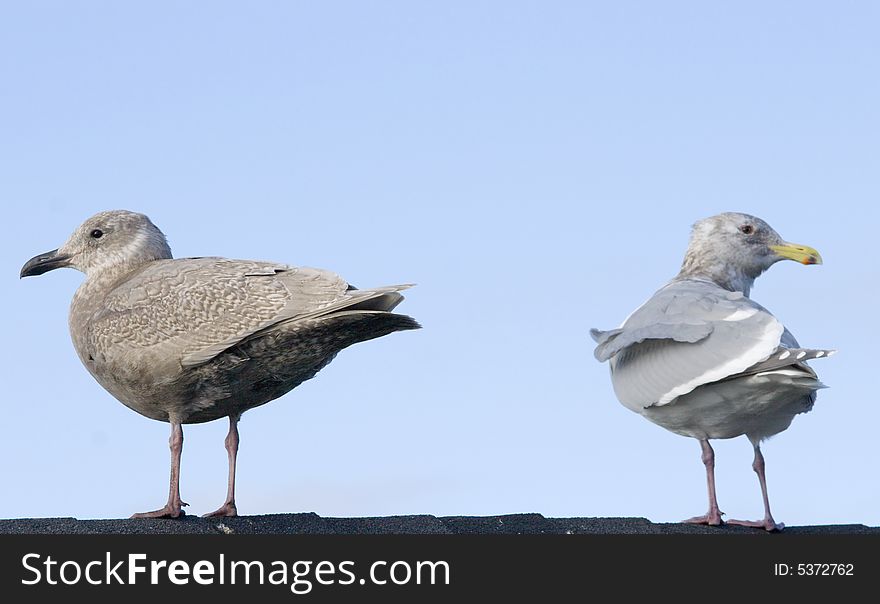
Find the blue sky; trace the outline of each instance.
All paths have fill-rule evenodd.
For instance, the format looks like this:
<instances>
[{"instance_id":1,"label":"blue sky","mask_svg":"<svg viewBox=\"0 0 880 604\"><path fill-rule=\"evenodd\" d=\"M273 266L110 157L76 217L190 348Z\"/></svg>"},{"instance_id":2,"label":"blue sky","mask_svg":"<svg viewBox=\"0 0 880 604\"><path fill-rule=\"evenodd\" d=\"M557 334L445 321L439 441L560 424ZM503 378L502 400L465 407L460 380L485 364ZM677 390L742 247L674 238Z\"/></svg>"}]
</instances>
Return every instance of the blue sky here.
<instances>
[{"instance_id":1,"label":"blue sky","mask_svg":"<svg viewBox=\"0 0 880 604\"><path fill-rule=\"evenodd\" d=\"M727 209L760 215L789 240L814 246L824 255L824 266L777 265L758 281L752 297L775 313L806 346L837 348L841 354L813 364L827 385L814 409L764 446L773 514L784 523L879 523L875 320L878 291L880 47L875 3L747 2L311 2L34 2L0 7L0 195L5 213L2 259L6 345L2 349L5 435L0 441L5 486L0 517L50 516L117 517L161 506L168 491L168 426L136 415L104 392L79 364L67 333L67 307L83 276L69 270L19 282L18 270L31 255L59 246L80 222L99 210L121 208L145 212L167 235L175 254L265 259L332 269L360 287L416 281L400 310L420 319L425 328L348 348L312 381L242 418L237 503L242 514L312 511L325 515L542 513L549 516L641 516L671 522L706 511L704 474L697 442L667 432L623 408L614 398L606 366L594 361L588 329L613 327L677 272L692 222ZM216 509L226 493L225 421L185 428L181 494L195 514ZM719 502L729 517L760 518L763 509L746 438L716 442Z\"/></svg>"}]
</instances>

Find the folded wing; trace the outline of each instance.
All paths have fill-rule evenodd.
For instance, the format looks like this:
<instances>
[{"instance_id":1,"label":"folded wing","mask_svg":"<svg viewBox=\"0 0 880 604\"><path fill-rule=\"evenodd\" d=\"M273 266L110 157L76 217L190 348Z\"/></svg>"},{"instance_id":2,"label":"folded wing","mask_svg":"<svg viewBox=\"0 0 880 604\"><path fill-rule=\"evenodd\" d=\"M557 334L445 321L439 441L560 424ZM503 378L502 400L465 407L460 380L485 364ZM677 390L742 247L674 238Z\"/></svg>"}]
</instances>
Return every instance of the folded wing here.
<instances>
[{"instance_id":1,"label":"folded wing","mask_svg":"<svg viewBox=\"0 0 880 604\"><path fill-rule=\"evenodd\" d=\"M264 262L233 260L221 258L192 258L154 262L112 291L105 300L103 309L93 317L91 333L95 339L116 339L116 346L134 345L153 348L158 357L176 359L183 368L205 363L241 341L282 322L314 319L328 314L353 310L390 311L403 299L398 292L410 286L402 285L371 289L356 289L331 271ZM157 328L143 331L141 337L133 339L120 336L139 330L139 326L148 324Z\"/></svg>"},{"instance_id":2,"label":"folded wing","mask_svg":"<svg viewBox=\"0 0 880 604\"><path fill-rule=\"evenodd\" d=\"M613 387L620 401L635 412L652 405L665 405L702 385L734 376L767 359L779 348L784 328L768 311L740 293L727 291L709 282L694 280L683 280L670 283L634 312L619 329L603 332L594 331L593 336L598 343L595 353L598 360L610 360Z\"/></svg>"}]
</instances>

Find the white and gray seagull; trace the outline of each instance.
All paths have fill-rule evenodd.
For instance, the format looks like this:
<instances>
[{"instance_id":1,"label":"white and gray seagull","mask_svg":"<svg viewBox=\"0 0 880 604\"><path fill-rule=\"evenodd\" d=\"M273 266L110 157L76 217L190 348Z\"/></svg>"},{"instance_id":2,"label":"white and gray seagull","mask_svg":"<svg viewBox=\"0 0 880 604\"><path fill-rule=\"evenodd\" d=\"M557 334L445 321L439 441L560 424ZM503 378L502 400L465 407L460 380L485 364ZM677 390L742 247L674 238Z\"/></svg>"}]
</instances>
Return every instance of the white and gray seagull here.
<instances>
[{"instance_id":1,"label":"white and gray seagull","mask_svg":"<svg viewBox=\"0 0 880 604\"><path fill-rule=\"evenodd\" d=\"M708 440L747 436L754 448L754 468L760 483L765 513L762 521L727 520L725 522L777 531L785 526L772 519L760 442L788 428L795 415L811 411L818 389L825 387L805 361L831 355L834 351L802 348L780 321L748 296L755 279L776 262L787 258L807 265L823 262L814 248L786 242L763 220L743 213L723 213L695 223L680 273L627 318L620 328L608 331L590 330L597 344L594 355L600 362L609 361L614 392L623 405L670 431L700 440L707 477L709 512L685 522L722 525L722 514L717 503L714 475L714 452Z\"/></svg>"},{"instance_id":2,"label":"white and gray seagull","mask_svg":"<svg viewBox=\"0 0 880 604\"><path fill-rule=\"evenodd\" d=\"M168 502L159 510L136 514L132 517L178 517L183 513L179 487L180 460L183 442L182 424L201 423L228 416L230 429L225 441L229 466L227 498L221 507L207 516L235 516L235 466L239 443L238 422L242 412L276 399L313 376L347 346L401 330L418 329L418 323L410 317L389 312L404 299L400 292L410 285L358 290L330 271L267 262L210 257L173 259L164 234L144 215L122 210L101 212L85 221L59 249L33 257L21 268L21 278L68 266L85 272L86 278L73 297L69 317L70 332L79 358L98 383L129 408L149 418L170 423L171 475Z\"/></svg>"}]
</instances>

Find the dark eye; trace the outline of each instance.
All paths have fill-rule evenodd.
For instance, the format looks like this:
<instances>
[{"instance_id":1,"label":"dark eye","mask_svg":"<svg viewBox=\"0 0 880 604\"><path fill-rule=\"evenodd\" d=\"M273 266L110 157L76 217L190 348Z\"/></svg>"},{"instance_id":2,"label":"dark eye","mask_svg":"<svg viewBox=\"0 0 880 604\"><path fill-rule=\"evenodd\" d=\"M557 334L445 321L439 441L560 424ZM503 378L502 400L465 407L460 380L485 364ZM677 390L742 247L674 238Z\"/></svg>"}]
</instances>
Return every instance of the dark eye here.
<instances>
[{"instance_id":1,"label":"dark eye","mask_svg":"<svg viewBox=\"0 0 880 604\"><path fill-rule=\"evenodd\" d=\"M102 237L104 233L99 229L93 229L95 230L91 231L90 236L93 238L98 239Z\"/></svg>"},{"instance_id":2,"label":"dark eye","mask_svg":"<svg viewBox=\"0 0 880 604\"><path fill-rule=\"evenodd\" d=\"M749 224L746 224L741 226L740 225L739 230L744 234L749 235L753 234L755 230L753 226Z\"/></svg>"}]
</instances>

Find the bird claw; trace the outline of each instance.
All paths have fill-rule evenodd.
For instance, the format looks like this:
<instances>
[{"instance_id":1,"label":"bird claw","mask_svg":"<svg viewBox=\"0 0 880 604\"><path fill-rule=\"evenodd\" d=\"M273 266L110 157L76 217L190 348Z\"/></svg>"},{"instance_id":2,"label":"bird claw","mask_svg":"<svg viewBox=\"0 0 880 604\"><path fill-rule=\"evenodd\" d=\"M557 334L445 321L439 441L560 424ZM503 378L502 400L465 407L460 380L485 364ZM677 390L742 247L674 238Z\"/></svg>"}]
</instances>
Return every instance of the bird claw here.
<instances>
[{"instance_id":1,"label":"bird claw","mask_svg":"<svg viewBox=\"0 0 880 604\"><path fill-rule=\"evenodd\" d=\"M683 523L692 524L697 524L713 526L721 526L724 522L721 517L724 514L718 510L710 510L706 515L698 516L684 520Z\"/></svg>"},{"instance_id":2,"label":"bird claw","mask_svg":"<svg viewBox=\"0 0 880 604\"><path fill-rule=\"evenodd\" d=\"M219 517L235 517L238 515L236 506L234 502L225 502L221 507L214 511L203 515L202 518Z\"/></svg>"},{"instance_id":3,"label":"bird claw","mask_svg":"<svg viewBox=\"0 0 880 604\"><path fill-rule=\"evenodd\" d=\"M767 518L760 521L748 521L732 519L727 521L728 524L753 528L762 528L768 532L781 532L785 527L784 523L777 523L771 518Z\"/></svg>"},{"instance_id":4,"label":"bird claw","mask_svg":"<svg viewBox=\"0 0 880 604\"><path fill-rule=\"evenodd\" d=\"M180 501L176 506L169 504L160 509L148 512L136 513L129 518L134 519L157 518L169 518L173 519L186 516L185 511L181 507L189 504Z\"/></svg>"}]
</instances>

